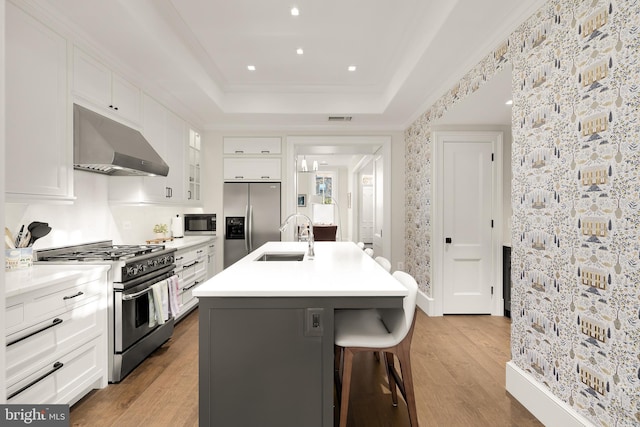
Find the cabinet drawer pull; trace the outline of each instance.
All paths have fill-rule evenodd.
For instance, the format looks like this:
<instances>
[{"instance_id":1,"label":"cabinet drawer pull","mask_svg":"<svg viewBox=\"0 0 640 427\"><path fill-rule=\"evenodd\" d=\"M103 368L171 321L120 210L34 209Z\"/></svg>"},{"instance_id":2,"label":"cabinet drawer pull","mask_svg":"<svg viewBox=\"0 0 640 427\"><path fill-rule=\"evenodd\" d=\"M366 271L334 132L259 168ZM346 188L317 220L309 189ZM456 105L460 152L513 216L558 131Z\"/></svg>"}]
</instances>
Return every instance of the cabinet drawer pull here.
<instances>
[{"instance_id":1,"label":"cabinet drawer pull","mask_svg":"<svg viewBox=\"0 0 640 427\"><path fill-rule=\"evenodd\" d=\"M263 150L262 149L261 154L270 154L270 150Z\"/></svg>"},{"instance_id":2,"label":"cabinet drawer pull","mask_svg":"<svg viewBox=\"0 0 640 427\"><path fill-rule=\"evenodd\" d=\"M190 264L183 267L183 269L185 269L193 266L199 263L199 261L194 261L194 262Z\"/></svg>"},{"instance_id":3,"label":"cabinet drawer pull","mask_svg":"<svg viewBox=\"0 0 640 427\"><path fill-rule=\"evenodd\" d=\"M244 154L244 151L242 150L235 150L235 154Z\"/></svg>"},{"instance_id":4,"label":"cabinet drawer pull","mask_svg":"<svg viewBox=\"0 0 640 427\"><path fill-rule=\"evenodd\" d=\"M69 296L65 296L64 295L63 300L67 300L75 298L84 294L82 291L79 291L79 292L73 295Z\"/></svg>"},{"instance_id":5,"label":"cabinet drawer pull","mask_svg":"<svg viewBox=\"0 0 640 427\"><path fill-rule=\"evenodd\" d=\"M260 179L269 179L270 177L271 176L264 175L260 177L262 178Z\"/></svg>"},{"instance_id":6,"label":"cabinet drawer pull","mask_svg":"<svg viewBox=\"0 0 640 427\"><path fill-rule=\"evenodd\" d=\"M183 292L191 289L195 287L200 283L199 281L195 281L193 284L193 285L186 287L183 288Z\"/></svg>"},{"instance_id":7,"label":"cabinet drawer pull","mask_svg":"<svg viewBox=\"0 0 640 427\"><path fill-rule=\"evenodd\" d=\"M64 321L63 320L59 318L55 318L50 325L44 327L31 333L24 336L8 343L7 342L7 347L22 341L28 338L46 330L62 323Z\"/></svg>"},{"instance_id":8,"label":"cabinet drawer pull","mask_svg":"<svg viewBox=\"0 0 640 427\"><path fill-rule=\"evenodd\" d=\"M28 384L8 396L7 397L7 401L11 399L47 377L63 367L65 365L60 362L55 362L52 369L48 372L42 375Z\"/></svg>"},{"instance_id":9,"label":"cabinet drawer pull","mask_svg":"<svg viewBox=\"0 0 640 427\"><path fill-rule=\"evenodd\" d=\"M244 177L245 176L240 176L238 175L234 177L237 179L243 179Z\"/></svg>"}]
</instances>

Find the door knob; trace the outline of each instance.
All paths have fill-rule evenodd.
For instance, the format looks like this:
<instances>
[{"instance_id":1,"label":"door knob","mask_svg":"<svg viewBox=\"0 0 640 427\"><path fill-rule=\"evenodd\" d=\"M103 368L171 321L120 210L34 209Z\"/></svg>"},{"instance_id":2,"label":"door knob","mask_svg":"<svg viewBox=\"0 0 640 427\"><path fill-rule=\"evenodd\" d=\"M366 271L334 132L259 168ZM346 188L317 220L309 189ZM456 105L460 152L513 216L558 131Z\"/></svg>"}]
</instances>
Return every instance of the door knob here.
<instances>
[{"instance_id":1,"label":"door knob","mask_svg":"<svg viewBox=\"0 0 640 427\"><path fill-rule=\"evenodd\" d=\"M445 238L445 243L447 244L451 244L452 242L452 238L448 237Z\"/></svg>"}]
</instances>

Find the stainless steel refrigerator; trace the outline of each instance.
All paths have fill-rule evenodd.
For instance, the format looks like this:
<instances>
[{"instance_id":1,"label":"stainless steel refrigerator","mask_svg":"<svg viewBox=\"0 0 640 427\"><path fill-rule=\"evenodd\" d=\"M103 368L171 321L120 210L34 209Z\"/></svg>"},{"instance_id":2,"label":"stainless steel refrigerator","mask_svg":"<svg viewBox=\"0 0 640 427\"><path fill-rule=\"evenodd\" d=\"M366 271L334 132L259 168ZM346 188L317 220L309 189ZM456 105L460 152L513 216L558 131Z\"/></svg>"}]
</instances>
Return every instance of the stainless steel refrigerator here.
<instances>
[{"instance_id":1,"label":"stainless steel refrigerator","mask_svg":"<svg viewBox=\"0 0 640 427\"><path fill-rule=\"evenodd\" d=\"M281 218L281 183L253 182L249 183L227 182L224 186L223 200L224 210L224 267L226 268L268 241L281 241L281 235L279 229Z\"/></svg>"}]
</instances>

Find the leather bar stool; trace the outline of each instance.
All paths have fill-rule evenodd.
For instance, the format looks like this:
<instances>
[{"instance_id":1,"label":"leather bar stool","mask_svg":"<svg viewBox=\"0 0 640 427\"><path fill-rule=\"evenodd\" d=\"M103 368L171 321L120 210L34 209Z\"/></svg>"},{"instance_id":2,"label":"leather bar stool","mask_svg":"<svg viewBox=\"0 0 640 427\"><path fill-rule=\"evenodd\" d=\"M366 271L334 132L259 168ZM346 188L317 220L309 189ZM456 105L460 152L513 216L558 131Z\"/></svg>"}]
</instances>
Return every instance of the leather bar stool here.
<instances>
[{"instance_id":1,"label":"leather bar stool","mask_svg":"<svg viewBox=\"0 0 640 427\"><path fill-rule=\"evenodd\" d=\"M379 316L375 315L373 310L362 310L359 316L356 310L347 310L348 315L340 316L336 312L335 323L335 367L339 393L340 407L340 427L346 427L347 420L353 358L356 353L384 351L388 378L393 404L397 407L397 389L399 388L407 404L411 426L418 427L417 415L410 359L410 350L416 315L417 284L411 275L401 271L397 271L392 275L403 284L409 291L409 295L404 298L402 309L378 309ZM402 375L396 371L394 363L394 354L398 359ZM342 361L342 375L339 374L341 363Z\"/></svg>"}]
</instances>

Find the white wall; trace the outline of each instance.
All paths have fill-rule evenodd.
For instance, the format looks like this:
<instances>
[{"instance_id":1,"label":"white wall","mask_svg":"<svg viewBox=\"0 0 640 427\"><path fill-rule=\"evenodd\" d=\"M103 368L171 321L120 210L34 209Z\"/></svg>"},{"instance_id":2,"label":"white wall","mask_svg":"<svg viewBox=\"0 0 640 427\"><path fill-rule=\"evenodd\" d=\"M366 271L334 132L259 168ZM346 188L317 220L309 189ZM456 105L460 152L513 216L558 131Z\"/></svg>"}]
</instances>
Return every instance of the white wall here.
<instances>
[{"instance_id":1,"label":"white wall","mask_svg":"<svg viewBox=\"0 0 640 427\"><path fill-rule=\"evenodd\" d=\"M117 244L140 244L154 237L153 226L157 223L170 224L171 217L189 212L202 212L201 208L157 206L134 206L110 205L108 201L108 189L110 177L101 174L79 171L74 171L74 184L76 199L72 204L39 204L5 203L6 226L16 232L22 223L26 225L33 221L47 222L52 229L51 233L36 242L34 248L39 249L105 240L112 240Z\"/></svg>"}]
</instances>

